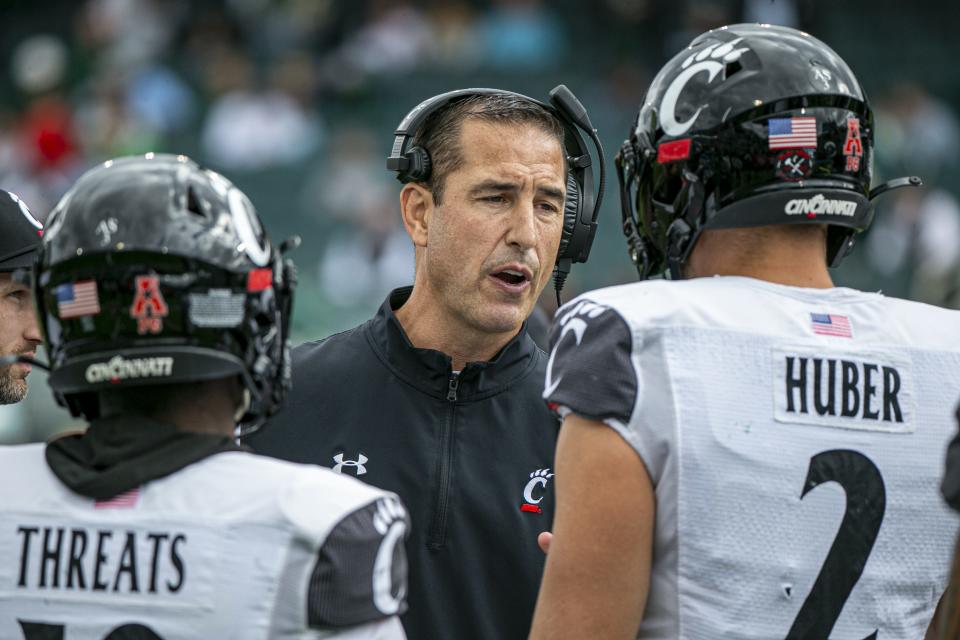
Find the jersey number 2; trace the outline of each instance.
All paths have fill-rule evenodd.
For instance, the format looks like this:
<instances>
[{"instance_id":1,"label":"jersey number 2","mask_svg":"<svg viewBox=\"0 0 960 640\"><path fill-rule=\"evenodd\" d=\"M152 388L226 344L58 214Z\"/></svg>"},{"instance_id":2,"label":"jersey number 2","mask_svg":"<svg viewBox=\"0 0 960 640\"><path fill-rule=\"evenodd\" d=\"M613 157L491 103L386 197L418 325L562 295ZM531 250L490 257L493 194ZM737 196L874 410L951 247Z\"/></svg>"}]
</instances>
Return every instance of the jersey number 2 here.
<instances>
[{"instance_id":1,"label":"jersey number 2","mask_svg":"<svg viewBox=\"0 0 960 640\"><path fill-rule=\"evenodd\" d=\"M839 529L810 593L804 602L787 635L785 640L811 640L828 638L853 588L861 576L881 526L885 510L885 487L880 471L870 459L857 451L837 449L822 452L812 457L801 497L821 484L832 481L836 482L844 489L846 496L846 509ZM879 630L875 630L863 640L876 640Z\"/></svg>"},{"instance_id":2,"label":"jersey number 2","mask_svg":"<svg viewBox=\"0 0 960 640\"><path fill-rule=\"evenodd\" d=\"M18 620L26 640L64 640L65 626L60 624L50 624ZM115 628L106 635L103 640L164 640L148 627L138 624L125 624Z\"/></svg>"}]
</instances>

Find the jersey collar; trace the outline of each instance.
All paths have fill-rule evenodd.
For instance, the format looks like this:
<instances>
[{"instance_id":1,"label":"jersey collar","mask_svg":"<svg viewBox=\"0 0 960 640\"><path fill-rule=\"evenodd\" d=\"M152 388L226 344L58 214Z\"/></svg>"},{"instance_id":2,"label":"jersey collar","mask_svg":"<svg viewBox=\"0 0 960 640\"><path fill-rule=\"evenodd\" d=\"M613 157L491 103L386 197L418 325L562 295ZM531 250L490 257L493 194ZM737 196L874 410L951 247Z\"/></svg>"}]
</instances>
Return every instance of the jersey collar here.
<instances>
[{"instance_id":1,"label":"jersey collar","mask_svg":"<svg viewBox=\"0 0 960 640\"><path fill-rule=\"evenodd\" d=\"M364 332L370 345L382 361L400 377L417 388L439 398L447 398L450 379L453 375L450 357L440 351L413 347L394 312L408 300L413 288L404 287L392 291L382 305L375 317L364 326ZM488 362L469 362L459 374L458 399L478 399L504 391L515 381L531 372L541 352L527 333L527 323L524 322L519 332Z\"/></svg>"}]
</instances>

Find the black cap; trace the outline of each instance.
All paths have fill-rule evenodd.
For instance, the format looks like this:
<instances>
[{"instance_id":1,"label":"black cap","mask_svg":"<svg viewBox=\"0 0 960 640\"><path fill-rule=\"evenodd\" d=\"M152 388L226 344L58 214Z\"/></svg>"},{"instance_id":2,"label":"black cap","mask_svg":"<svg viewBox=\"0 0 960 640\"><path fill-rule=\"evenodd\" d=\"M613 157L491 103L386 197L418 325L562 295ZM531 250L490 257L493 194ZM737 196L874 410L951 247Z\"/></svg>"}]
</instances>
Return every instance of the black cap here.
<instances>
[{"instance_id":1,"label":"black cap","mask_svg":"<svg viewBox=\"0 0 960 640\"><path fill-rule=\"evenodd\" d=\"M32 215L24 202L14 194L0 189L0 272L8 272L21 268L32 268L34 254L41 244L43 229L42 224Z\"/></svg>"}]
</instances>

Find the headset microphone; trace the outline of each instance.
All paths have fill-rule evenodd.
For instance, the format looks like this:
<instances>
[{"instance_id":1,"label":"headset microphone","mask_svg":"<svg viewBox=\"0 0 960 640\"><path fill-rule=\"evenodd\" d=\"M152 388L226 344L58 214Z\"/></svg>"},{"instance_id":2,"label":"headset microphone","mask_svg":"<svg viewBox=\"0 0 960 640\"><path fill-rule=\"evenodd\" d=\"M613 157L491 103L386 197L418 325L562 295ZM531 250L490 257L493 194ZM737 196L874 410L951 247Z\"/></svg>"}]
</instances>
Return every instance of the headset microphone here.
<instances>
[{"instance_id":1,"label":"headset microphone","mask_svg":"<svg viewBox=\"0 0 960 640\"><path fill-rule=\"evenodd\" d=\"M40 361L28 356L12 354L10 355L0 356L0 367L10 366L16 364L28 364L39 369L46 371L50 371L50 367L47 363Z\"/></svg>"},{"instance_id":2,"label":"headset microphone","mask_svg":"<svg viewBox=\"0 0 960 640\"><path fill-rule=\"evenodd\" d=\"M579 217L573 223L571 237L566 243L562 242L553 276L558 308L562 303L560 294L573 261L583 262L587 260L596 230L598 217L604 193L606 180L604 155L601 143L584 106L566 86L562 84L554 88L549 94L550 102L575 125L587 132L596 148L600 167L600 179L589 220L582 219L586 209L582 202L578 212ZM576 158L567 159L570 164L586 168L592 163L588 153ZM585 245L574 241L578 227L586 226L589 235ZM565 231L569 222L565 219ZM569 255L580 250L578 255ZM584 200L588 194L582 193Z\"/></svg>"},{"instance_id":3,"label":"headset microphone","mask_svg":"<svg viewBox=\"0 0 960 640\"><path fill-rule=\"evenodd\" d=\"M566 86L561 84L550 91L549 96L551 103L564 111L568 118L580 127L588 132L594 129L585 108L573 93Z\"/></svg>"}]
</instances>

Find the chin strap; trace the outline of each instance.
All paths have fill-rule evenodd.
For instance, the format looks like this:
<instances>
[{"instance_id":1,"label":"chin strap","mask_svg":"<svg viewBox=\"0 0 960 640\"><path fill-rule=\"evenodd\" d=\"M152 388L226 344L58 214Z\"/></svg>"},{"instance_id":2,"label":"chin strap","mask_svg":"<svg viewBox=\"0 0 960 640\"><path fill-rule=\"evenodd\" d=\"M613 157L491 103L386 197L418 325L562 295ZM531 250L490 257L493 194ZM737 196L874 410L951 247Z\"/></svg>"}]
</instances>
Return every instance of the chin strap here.
<instances>
[{"instance_id":1,"label":"chin strap","mask_svg":"<svg viewBox=\"0 0 960 640\"><path fill-rule=\"evenodd\" d=\"M676 219L671 224L667 232L668 249L667 252L667 262L671 280L679 280L683 279L683 268L689 253L688 249L690 248L692 231L689 225L683 219Z\"/></svg>"},{"instance_id":2,"label":"chin strap","mask_svg":"<svg viewBox=\"0 0 960 640\"><path fill-rule=\"evenodd\" d=\"M904 187L919 187L923 184L921 179L915 176L897 178L883 183L872 189L867 197L871 201L880 195L888 191Z\"/></svg>"},{"instance_id":3,"label":"chin strap","mask_svg":"<svg viewBox=\"0 0 960 640\"><path fill-rule=\"evenodd\" d=\"M637 164L638 160L632 139L624 141L615 159L615 166L618 179L620 195L622 224L622 230L627 242L629 256L637 271L639 280L646 280L650 275L652 267L651 250L646 241L639 232L638 223L632 195L632 189L638 178Z\"/></svg>"},{"instance_id":4,"label":"chin strap","mask_svg":"<svg viewBox=\"0 0 960 640\"><path fill-rule=\"evenodd\" d=\"M839 266L843 259L851 253L856 242L858 234L851 230L832 238L828 235L828 265L833 268ZM921 179L915 176L897 178L883 183L873 188L867 195L872 207L872 201L879 196L889 191L905 187L919 187L923 184Z\"/></svg>"}]
</instances>

